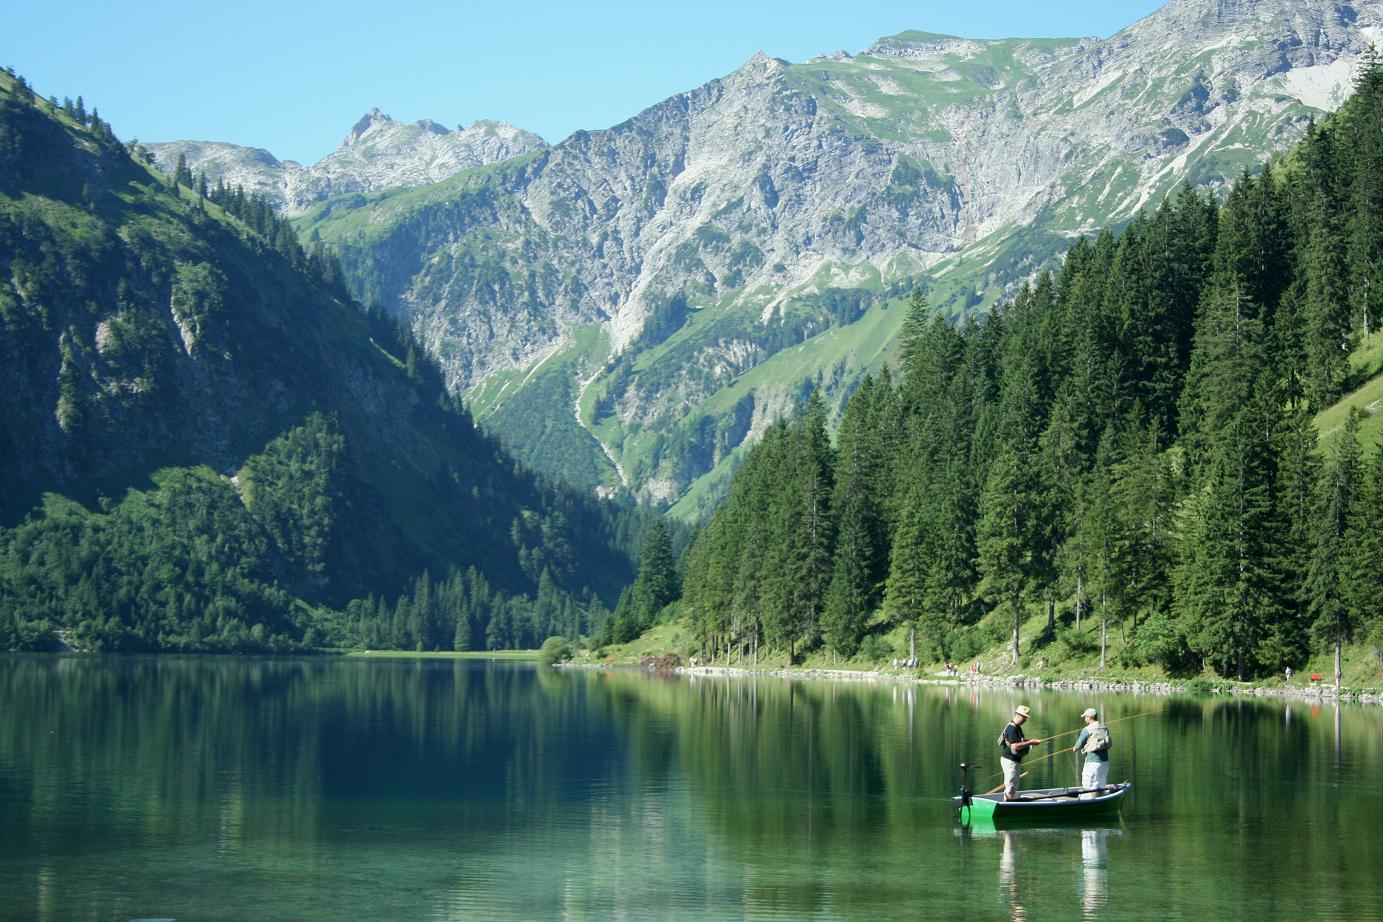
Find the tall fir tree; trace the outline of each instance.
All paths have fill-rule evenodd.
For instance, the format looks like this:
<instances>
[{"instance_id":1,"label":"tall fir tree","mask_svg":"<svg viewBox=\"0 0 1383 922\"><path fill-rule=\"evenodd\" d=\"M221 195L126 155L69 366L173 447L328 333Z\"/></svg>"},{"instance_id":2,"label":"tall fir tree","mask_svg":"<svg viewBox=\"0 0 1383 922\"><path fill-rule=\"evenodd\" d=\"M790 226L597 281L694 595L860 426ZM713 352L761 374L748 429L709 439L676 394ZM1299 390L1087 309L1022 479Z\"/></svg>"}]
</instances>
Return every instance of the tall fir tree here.
<instances>
[{"instance_id":1,"label":"tall fir tree","mask_svg":"<svg viewBox=\"0 0 1383 922\"><path fill-rule=\"evenodd\" d=\"M1280 579L1274 567L1276 522L1272 505L1273 457L1255 407L1247 407L1235 416L1223 432L1204 479L1204 485L1193 507L1192 521L1185 530L1176 602L1193 649L1220 674L1244 680L1258 673L1266 625L1280 620Z\"/></svg>"},{"instance_id":2,"label":"tall fir tree","mask_svg":"<svg viewBox=\"0 0 1383 922\"><path fill-rule=\"evenodd\" d=\"M1343 646L1352 639L1358 623L1350 603L1350 590L1347 584L1349 553L1351 549L1351 525L1356 519L1356 505L1360 498L1362 469L1358 433L1360 416L1358 410L1351 410L1341 432L1336 438L1321 481L1314 521L1313 550L1307 584L1309 614L1318 638L1333 647L1335 684L1341 684Z\"/></svg>"},{"instance_id":3,"label":"tall fir tree","mask_svg":"<svg viewBox=\"0 0 1383 922\"><path fill-rule=\"evenodd\" d=\"M1017 667L1021 653L1021 629L1025 614L1024 603L1033 565L1033 534L1036 521L1031 459L1014 446L1007 446L992 465L981 499L980 518L977 527L977 548L982 579L982 588L1011 621L1010 664Z\"/></svg>"},{"instance_id":4,"label":"tall fir tree","mask_svg":"<svg viewBox=\"0 0 1383 922\"><path fill-rule=\"evenodd\" d=\"M855 652L876 602L882 579L882 563L886 561L884 519L880 500L882 464L879 434L873 425L875 385L868 375L847 403L838 431L834 494L832 502L837 528L834 566L822 616L822 633L829 649L848 658Z\"/></svg>"}]
</instances>

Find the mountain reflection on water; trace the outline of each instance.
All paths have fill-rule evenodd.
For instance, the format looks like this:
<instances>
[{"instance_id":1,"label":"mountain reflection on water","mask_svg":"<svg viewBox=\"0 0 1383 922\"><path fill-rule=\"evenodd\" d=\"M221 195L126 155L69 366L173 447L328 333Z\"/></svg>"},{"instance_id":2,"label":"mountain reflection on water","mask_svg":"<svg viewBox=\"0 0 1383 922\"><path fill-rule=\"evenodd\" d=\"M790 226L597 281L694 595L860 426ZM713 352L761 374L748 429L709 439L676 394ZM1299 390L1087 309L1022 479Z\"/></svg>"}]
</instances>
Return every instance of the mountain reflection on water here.
<instances>
[{"instance_id":1,"label":"mountain reflection on water","mask_svg":"<svg viewBox=\"0 0 1383 922\"><path fill-rule=\"evenodd\" d=\"M875 918L898 913L941 918L1005 918L1283 915L1287 907L1323 919L1369 916L1383 894L1373 872L1383 855L1374 827L1383 803L1383 714L1376 708L964 688L552 669L484 660L12 657L0 670L0 905L14 918L574 918ZM1018 701L1033 707L1033 734L1049 735L1080 726L1079 711L1094 704L1109 721L1152 710L1158 714L1115 724L1112 777L1137 781L1120 825L1046 831L961 828L948 798L959 788L959 762L981 762L973 786L983 791L998 763L993 740ZM1060 755L1032 767L1026 786L1071 784L1074 762Z\"/></svg>"}]
</instances>

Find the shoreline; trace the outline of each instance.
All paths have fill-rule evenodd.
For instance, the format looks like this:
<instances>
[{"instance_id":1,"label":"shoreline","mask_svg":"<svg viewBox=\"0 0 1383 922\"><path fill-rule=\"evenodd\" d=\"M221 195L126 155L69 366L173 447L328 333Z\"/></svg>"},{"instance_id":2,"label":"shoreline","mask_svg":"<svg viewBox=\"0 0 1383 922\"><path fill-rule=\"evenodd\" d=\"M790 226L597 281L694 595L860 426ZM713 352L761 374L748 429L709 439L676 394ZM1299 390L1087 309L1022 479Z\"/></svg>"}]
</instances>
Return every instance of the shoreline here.
<instances>
[{"instance_id":1,"label":"shoreline","mask_svg":"<svg viewBox=\"0 0 1383 922\"><path fill-rule=\"evenodd\" d=\"M1168 695L1200 693L1189 682L1082 678L1048 679L1031 675L915 674L883 670L856 670L813 667L752 667L707 665L658 667L631 662L568 662L559 664L562 668L623 669L701 677L747 677L764 676L787 679L930 685L958 687L1019 688L1065 691ZM1298 686L1263 686L1226 680L1202 680L1210 697L1277 698L1289 700L1343 702L1366 704L1383 704L1383 691L1342 689L1321 682Z\"/></svg>"}]
</instances>

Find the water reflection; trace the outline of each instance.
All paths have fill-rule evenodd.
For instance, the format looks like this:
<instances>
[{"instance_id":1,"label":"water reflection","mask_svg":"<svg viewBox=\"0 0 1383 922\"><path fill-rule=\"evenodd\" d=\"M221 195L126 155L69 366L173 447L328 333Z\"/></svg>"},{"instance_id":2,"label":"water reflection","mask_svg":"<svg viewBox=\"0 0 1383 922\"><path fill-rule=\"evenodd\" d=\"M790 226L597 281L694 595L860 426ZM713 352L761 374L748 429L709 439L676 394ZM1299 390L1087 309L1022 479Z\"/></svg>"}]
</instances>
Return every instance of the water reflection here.
<instances>
[{"instance_id":1,"label":"water reflection","mask_svg":"<svg viewBox=\"0 0 1383 922\"><path fill-rule=\"evenodd\" d=\"M1086 918L1093 918L1096 914L1107 902L1108 885L1107 877L1108 859L1108 848L1107 839L1111 830L1102 828L1088 828L1081 831L1082 886L1081 891L1081 904Z\"/></svg>"},{"instance_id":2,"label":"water reflection","mask_svg":"<svg viewBox=\"0 0 1383 922\"><path fill-rule=\"evenodd\" d=\"M1126 837L1131 830L1117 821L1079 826L1005 828L996 826L987 818L957 829L956 834L981 857L992 854L992 843L998 846L997 900L1000 914L1015 921L1048 916L1051 907L1035 913L1030 909L1036 892L1040 908L1050 903L1043 894L1054 878L1073 880L1081 918L1096 918L1107 908L1109 888L1109 842L1112 837Z\"/></svg>"},{"instance_id":3,"label":"water reflection","mask_svg":"<svg viewBox=\"0 0 1383 922\"><path fill-rule=\"evenodd\" d=\"M1011 910L1010 918L1016 922L1027 919L1027 912L1022 902L1017 876L1018 852L1018 837L1013 831L1001 831L1002 846L999 869L999 884L1001 897L1006 898Z\"/></svg>"},{"instance_id":4,"label":"water reflection","mask_svg":"<svg viewBox=\"0 0 1383 922\"><path fill-rule=\"evenodd\" d=\"M997 765L993 736L1019 699L1013 690L666 676L443 661L219 660L10 658L0 664L0 913L15 918L550 918L1058 918L1071 915L1138 918L1140 911L1107 892L1140 893L1174 882L1167 904L1184 917L1232 917L1263 880L1320 918L1369 914L1383 896L1374 872L1383 855L1374 827L1383 807L1383 721L1376 709L1346 707L1310 720L1308 705L1242 702L1114 698L1099 704L1110 720L1161 708L1160 715L1119 724L1119 768L1136 782L1144 806L1124 807L1127 826L1033 829L958 828L948 798L959 784L957 764L980 760L976 789ZM1049 734L1078 726L1088 696L1026 692ZM1069 782L1069 766L1055 759L1034 766L1027 784L1043 788Z\"/></svg>"}]
</instances>

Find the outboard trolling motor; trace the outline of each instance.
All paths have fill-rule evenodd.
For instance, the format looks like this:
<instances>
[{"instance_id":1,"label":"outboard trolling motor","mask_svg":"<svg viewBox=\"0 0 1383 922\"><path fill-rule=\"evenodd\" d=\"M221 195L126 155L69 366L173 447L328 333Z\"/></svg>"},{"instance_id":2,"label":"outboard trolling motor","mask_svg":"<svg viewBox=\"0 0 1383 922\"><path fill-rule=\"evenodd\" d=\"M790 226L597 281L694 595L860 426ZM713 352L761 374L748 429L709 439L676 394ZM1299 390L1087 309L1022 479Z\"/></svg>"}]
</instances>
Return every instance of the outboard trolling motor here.
<instances>
[{"instance_id":1,"label":"outboard trolling motor","mask_svg":"<svg viewBox=\"0 0 1383 922\"><path fill-rule=\"evenodd\" d=\"M959 798L959 806L962 813L961 822L968 825L973 792L970 786L969 773L970 767L978 768L979 764L961 763L959 766L962 772L962 783Z\"/></svg>"}]
</instances>

